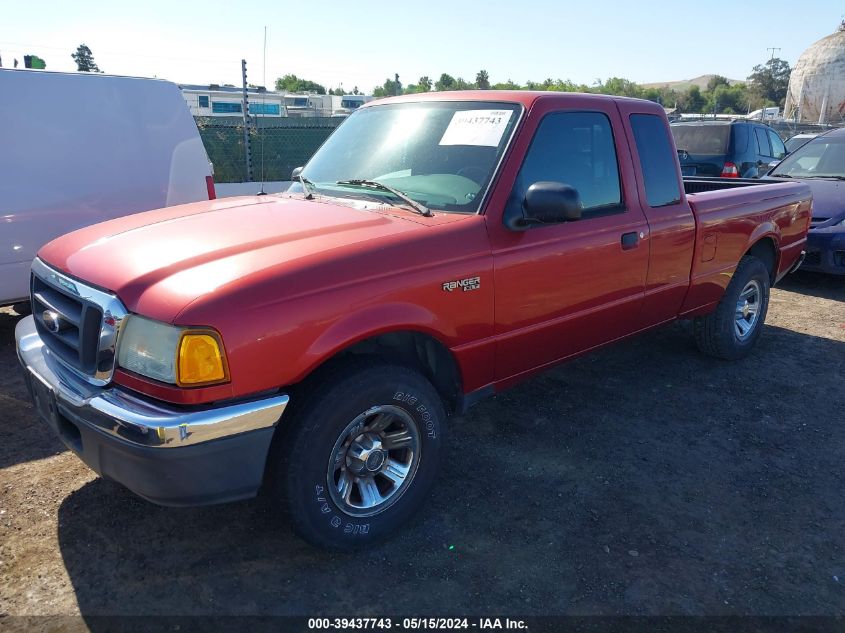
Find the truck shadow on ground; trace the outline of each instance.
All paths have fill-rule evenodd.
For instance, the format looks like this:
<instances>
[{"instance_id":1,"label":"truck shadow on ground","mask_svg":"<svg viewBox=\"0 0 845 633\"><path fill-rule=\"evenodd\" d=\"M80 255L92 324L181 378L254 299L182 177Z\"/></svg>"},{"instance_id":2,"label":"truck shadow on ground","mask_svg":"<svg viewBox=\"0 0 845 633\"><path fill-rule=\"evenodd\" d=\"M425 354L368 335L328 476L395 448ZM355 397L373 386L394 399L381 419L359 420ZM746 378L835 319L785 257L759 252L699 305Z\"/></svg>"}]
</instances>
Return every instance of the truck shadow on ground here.
<instances>
[{"instance_id":1,"label":"truck shadow on ground","mask_svg":"<svg viewBox=\"0 0 845 633\"><path fill-rule=\"evenodd\" d=\"M20 463L52 456L65 450L61 442L45 429L38 421L31 405L15 350L14 328L21 317L8 309L2 309L0 313L0 469Z\"/></svg>"},{"instance_id":2,"label":"truck shadow on ground","mask_svg":"<svg viewBox=\"0 0 845 633\"><path fill-rule=\"evenodd\" d=\"M792 292L833 300L845 302L845 275L841 276L799 271L786 277L779 283L778 287Z\"/></svg>"},{"instance_id":3,"label":"truck shadow on ground","mask_svg":"<svg viewBox=\"0 0 845 633\"><path fill-rule=\"evenodd\" d=\"M61 553L83 615L264 615L649 614L841 614L843 566L845 507L840 503L845 429L833 412L845 410L841 384L845 343L769 326L755 354L738 364L714 361L695 354L683 327L676 325L570 363L480 405L456 420L439 483L422 513L390 541L369 550L348 554L318 551L301 542L260 500L223 506L189 509L160 508L136 498L115 484L97 478L72 494L60 505L58 528ZM821 375L801 370L823 358L840 363Z\"/></svg>"}]
</instances>

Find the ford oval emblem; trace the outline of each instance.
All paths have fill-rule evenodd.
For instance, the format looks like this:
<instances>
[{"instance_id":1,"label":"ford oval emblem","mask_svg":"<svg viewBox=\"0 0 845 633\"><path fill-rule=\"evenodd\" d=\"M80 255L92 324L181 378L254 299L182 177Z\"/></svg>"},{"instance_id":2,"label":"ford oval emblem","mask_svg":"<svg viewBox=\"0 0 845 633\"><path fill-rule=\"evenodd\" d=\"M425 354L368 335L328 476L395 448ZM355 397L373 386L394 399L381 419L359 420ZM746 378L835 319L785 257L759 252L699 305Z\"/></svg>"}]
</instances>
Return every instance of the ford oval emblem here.
<instances>
[{"instance_id":1,"label":"ford oval emblem","mask_svg":"<svg viewBox=\"0 0 845 633\"><path fill-rule=\"evenodd\" d=\"M42 314L42 321L47 329L51 332L58 333L62 328L62 324L61 319L58 313L52 310L45 310Z\"/></svg>"}]
</instances>

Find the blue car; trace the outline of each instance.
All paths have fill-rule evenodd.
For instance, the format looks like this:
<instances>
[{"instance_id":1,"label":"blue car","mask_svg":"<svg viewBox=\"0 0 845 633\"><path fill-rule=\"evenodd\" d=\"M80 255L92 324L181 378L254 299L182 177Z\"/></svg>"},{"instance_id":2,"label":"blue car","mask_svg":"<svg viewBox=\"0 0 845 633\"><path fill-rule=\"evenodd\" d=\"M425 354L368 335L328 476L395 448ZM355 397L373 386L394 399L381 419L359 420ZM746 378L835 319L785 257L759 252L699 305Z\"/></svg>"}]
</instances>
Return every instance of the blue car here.
<instances>
[{"instance_id":1,"label":"blue car","mask_svg":"<svg viewBox=\"0 0 845 633\"><path fill-rule=\"evenodd\" d=\"M809 185L813 194L813 216L807 242L806 257L800 269L845 276L845 128L839 128L819 135L790 154L767 174L766 179L800 179Z\"/></svg>"}]
</instances>

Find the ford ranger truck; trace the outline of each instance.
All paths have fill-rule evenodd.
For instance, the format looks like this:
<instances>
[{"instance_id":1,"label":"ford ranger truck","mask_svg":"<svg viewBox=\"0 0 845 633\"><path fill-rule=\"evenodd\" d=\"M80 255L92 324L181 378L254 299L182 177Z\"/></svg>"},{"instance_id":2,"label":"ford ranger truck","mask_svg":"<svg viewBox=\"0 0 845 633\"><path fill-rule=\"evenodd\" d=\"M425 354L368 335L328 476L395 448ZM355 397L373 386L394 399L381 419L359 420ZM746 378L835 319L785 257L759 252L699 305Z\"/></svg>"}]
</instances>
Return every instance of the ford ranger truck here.
<instances>
[{"instance_id":1,"label":"ford ranger truck","mask_svg":"<svg viewBox=\"0 0 845 633\"><path fill-rule=\"evenodd\" d=\"M391 533L420 507L435 478L448 434L448 417L559 362L677 319L691 319L699 349L715 358L739 359L750 353L763 331L771 286L800 263L812 210L808 186L794 182L725 188L711 182L686 183L702 193L687 194L666 117L655 102L595 95L483 91L403 96L366 104L349 117L295 176L296 188L280 195L204 201L109 221L62 236L41 249L30 274L33 313L16 327L17 348L37 412L67 446L95 471L155 503L175 506L233 501L264 493L304 538L316 545L345 548L371 543Z\"/></svg>"}]
</instances>

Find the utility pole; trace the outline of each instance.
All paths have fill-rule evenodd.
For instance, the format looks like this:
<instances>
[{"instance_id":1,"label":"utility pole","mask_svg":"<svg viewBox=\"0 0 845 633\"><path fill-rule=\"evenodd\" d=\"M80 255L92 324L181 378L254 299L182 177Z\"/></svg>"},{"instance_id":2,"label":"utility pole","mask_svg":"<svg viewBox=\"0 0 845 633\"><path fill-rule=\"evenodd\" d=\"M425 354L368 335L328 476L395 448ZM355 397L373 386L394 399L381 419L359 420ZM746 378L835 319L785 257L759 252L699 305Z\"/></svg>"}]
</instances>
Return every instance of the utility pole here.
<instances>
[{"instance_id":1,"label":"utility pole","mask_svg":"<svg viewBox=\"0 0 845 633\"><path fill-rule=\"evenodd\" d=\"M250 120L249 111L248 88L246 66L246 60L242 58L242 70L243 92L242 104L243 126L246 176L246 182L252 182L252 169L251 152L249 134L249 130Z\"/></svg>"},{"instance_id":2,"label":"utility pole","mask_svg":"<svg viewBox=\"0 0 845 633\"><path fill-rule=\"evenodd\" d=\"M767 50L770 50L772 53L770 59L769 68L769 72L772 73L773 78L773 62L776 51L780 52L782 49L778 47L767 47ZM760 120L763 121L766 109L765 104L761 104L761 111Z\"/></svg>"}]
</instances>

